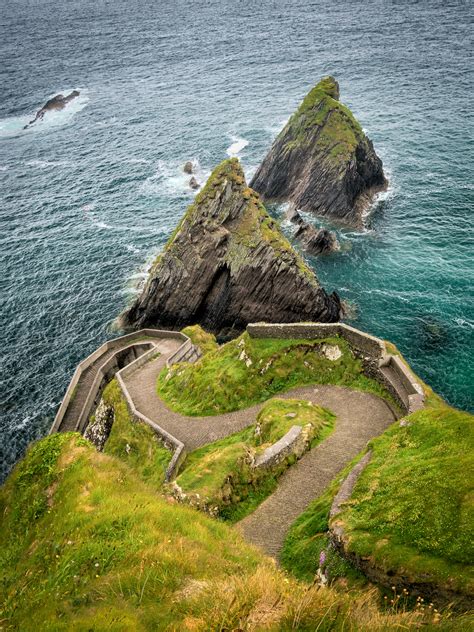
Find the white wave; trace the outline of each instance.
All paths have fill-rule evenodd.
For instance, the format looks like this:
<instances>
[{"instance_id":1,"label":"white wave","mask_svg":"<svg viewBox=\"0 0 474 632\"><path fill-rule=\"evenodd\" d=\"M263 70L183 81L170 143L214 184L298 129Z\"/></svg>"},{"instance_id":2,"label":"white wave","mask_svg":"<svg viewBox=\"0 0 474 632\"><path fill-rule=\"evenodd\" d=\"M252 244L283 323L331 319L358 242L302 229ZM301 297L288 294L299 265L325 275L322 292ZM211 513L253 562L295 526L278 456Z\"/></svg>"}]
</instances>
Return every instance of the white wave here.
<instances>
[{"instance_id":1,"label":"white wave","mask_svg":"<svg viewBox=\"0 0 474 632\"><path fill-rule=\"evenodd\" d=\"M61 126L70 122L74 115L86 107L89 100L87 90L80 90L80 95L67 104L63 110L58 110L47 112L42 119L37 121L33 125L28 125L34 118L37 112L47 100L60 93L66 95L71 93L72 89L68 89L57 91L43 99L38 105L35 111L28 114L14 117L10 117L0 120L0 137L12 137L20 134L46 130L57 126ZM28 126L26 130L24 126Z\"/></svg>"},{"instance_id":2,"label":"white wave","mask_svg":"<svg viewBox=\"0 0 474 632\"><path fill-rule=\"evenodd\" d=\"M32 160L25 163L26 166L33 167L41 169L45 169L49 167L66 166L71 163L65 161L61 161L39 160Z\"/></svg>"},{"instance_id":3,"label":"white wave","mask_svg":"<svg viewBox=\"0 0 474 632\"><path fill-rule=\"evenodd\" d=\"M133 164L149 164L150 162L149 160L142 158L131 158L125 161L128 163Z\"/></svg>"},{"instance_id":4,"label":"white wave","mask_svg":"<svg viewBox=\"0 0 474 632\"><path fill-rule=\"evenodd\" d=\"M279 134L281 130L285 127L288 122L290 117L287 118L271 126L265 127L265 131L270 135L273 137Z\"/></svg>"},{"instance_id":5,"label":"white wave","mask_svg":"<svg viewBox=\"0 0 474 632\"><path fill-rule=\"evenodd\" d=\"M226 150L227 155L231 157L236 157L249 143L249 141L243 138L236 136L231 136L232 143Z\"/></svg>"},{"instance_id":6,"label":"white wave","mask_svg":"<svg viewBox=\"0 0 474 632\"><path fill-rule=\"evenodd\" d=\"M8 170L9 168L9 166L7 165L0 165L0 172L4 172Z\"/></svg>"},{"instance_id":7,"label":"white wave","mask_svg":"<svg viewBox=\"0 0 474 632\"><path fill-rule=\"evenodd\" d=\"M108 127L120 124L122 123L116 118L118 117L114 116L110 118L105 120L96 122L95 125L97 127Z\"/></svg>"},{"instance_id":8,"label":"white wave","mask_svg":"<svg viewBox=\"0 0 474 632\"><path fill-rule=\"evenodd\" d=\"M94 203L89 203L82 206L81 209L83 211L86 213L91 212L96 208L96 204Z\"/></svg>"},{"instance_id":9,"label":"white wave","mask_svg":"<svg viewBox=\"0 0 474 632\"><path fill-rule=\"evenodd\" d=\"M465 326L469 328L474 329L474 323L470 321L466 320L462 318L455 318L454 321L456 324L462 327L466 327Z\"/></svg>"},{"instance_id":10,"label":"white wave","mask_svg":"<svg viewBox=\"0 0 474 632\"><path fill-rule=\"evenodd\" d=\"M127 246L126 244L126 249L130 252L134 253L135 254L139 254L141 250L132 244L128 244Z\"/></svg>"},{"instance_id":11,"label":"white wave","mask_svg":"<svg viewBox=\"0 0 474 632\"><path fill-rule=\"evenodd\" d=\"M156 172L140 184L140 192L146 195L154 195L159 194L172 197L185 193L193 195L197 192L190 187L190 179L194 176L201 187L207 178L208 173L203 171L197 159L191 160L193 167L193 175L184 173L183 168L183 163L168 163L164 161L158 161Z\"/></svg>"},{"instance_id":12,"label":"white wave","mask_svg":"<svg viewBox=\"0 0 474 632\"><path fill-rule=\"evenodd\" d=\"M102 221L93 221L93 224L99 228L104 229L110 230L114 227Z\"/></svg>"}]
</instances>

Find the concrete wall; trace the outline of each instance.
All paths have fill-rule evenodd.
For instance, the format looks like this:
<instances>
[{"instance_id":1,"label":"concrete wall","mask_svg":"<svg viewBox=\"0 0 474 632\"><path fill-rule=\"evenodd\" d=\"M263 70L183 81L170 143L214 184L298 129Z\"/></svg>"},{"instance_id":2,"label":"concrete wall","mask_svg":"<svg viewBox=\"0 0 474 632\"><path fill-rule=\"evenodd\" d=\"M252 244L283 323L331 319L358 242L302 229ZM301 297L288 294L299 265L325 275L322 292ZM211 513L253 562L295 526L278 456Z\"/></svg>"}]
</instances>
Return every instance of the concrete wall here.
<instances>
[{"instance_id":1,"label":"concrete wall","mask_svg":"<svg viewBox=\"0 0 474 632\"><path fill-rule=\"evenodd\" d=\"M83 434L89 422L90 416L99 403L103 390L117 372L124 366L140 358L149 351L153 351L155 346L151 343L142 342L144 343L133 343L122 349L118 349L115 354L99 367L97 374L92 384L78 420L77 430Z\"/></svg>"},{"instance_id":2,"label":"concrete wall","mask_svg":"<svg viewBox=\"0 0 474 632\"><path fill-rule=\"evenodd\" d=\"M184 345L191 341L186 335L180 332L152 329L142 329L106 342L78 364L51 427L49 434L56 432L60 427L61 422L71 401L74 397L77 386L85 370L110 350L125 348L131 344L145 338L160 339L164 339L168 338L182 340ZM80 417L82 424L84 415L81 413ZM98 388L95 380L94 387ZM180 352L180 348L176 353Z\"/></svg>"},{"instance_id":3,"label":"concrete wall","mask_svg":"<svg viewBox=\"0 0 474 632\"><path fill-rule=\"evenodd\" d=\"M136 408L125 383L124 378L140 368L145 363L151 360L154 353L156 356L156 350L152 350L138 358L133 362L116 373L116 378L125 398L130 414L134 417L150 426L159 437L167 448L173 452L173 456L169 464L165 474L165 480L168 481L172 478L175 477L186 457L186 451L183 443L164 429L144 415Z\"/></svg>"},{"instance_id":4,"label":"concrete wall","mask_svg":"<svg viewBox=\"0 0 474 632\"><path fill-rule=\"evenodd\" d=\"M73 398L77 387L85 370L100 358L111 350L118 350L100 366L89 391L78 420L77 428L81 433L85 432L90 416L99 403L103 390L108 382L116 375L119 384L123 392L131 414L151 427L169 449L173 451L173 456L166 472L167 481L174 476L186 457L184 444L137 410L126 388L123 377L136 370L152 359L159 353L153 343L153 339L175 339L184 342L167 360L167 366L184 361L196 361L201 355L200 350L194 346L190 338L181 332L152 329L142 329L104 343L77 366L49 433L57 432L66 411Z\"/></svg>"}]
</instances>

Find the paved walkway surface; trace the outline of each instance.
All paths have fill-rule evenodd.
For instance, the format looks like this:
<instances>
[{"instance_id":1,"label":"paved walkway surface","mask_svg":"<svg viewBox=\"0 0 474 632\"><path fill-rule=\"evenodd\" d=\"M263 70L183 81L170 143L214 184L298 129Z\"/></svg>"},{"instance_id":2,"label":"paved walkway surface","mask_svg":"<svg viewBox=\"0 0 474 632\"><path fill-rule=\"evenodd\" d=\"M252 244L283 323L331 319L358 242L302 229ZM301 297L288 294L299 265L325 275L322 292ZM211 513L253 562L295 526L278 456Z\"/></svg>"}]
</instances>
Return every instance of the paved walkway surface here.
<instances>
[{"instance_id":1,"label":"paved walkway surface","mask_svg":"<svg viewBox=\"0 0 474 632\"><path fill-rule=\"evenodd\" d=\"M277 397L304 399L329 409L337 416L334 432L282 475L277 490L250 515L237 525L247 540L262 548L269 555L278 557L286 534L293 521L303 512L311 501L320 496L339 471L361 451L370 439L382 433L396 419L388 405L381 399L371 394L330 385L295 388ZM137 409L156 423L183 442L188 451L234 433L254 423L263 403L236 412L208 417L186 417L171 411L158 396L156 390L157 377L164 366L168 355L174 352L179 345L175 340L160 341L159 348L161 355L124 379L127 387Z\"/></svg>"},{"instance_id":2,"label":"paved walkway surface","mask_svg":"<svg viewBox=\"0 0 474 632\"><path fill-rule=\"evenodd\" d=\"M337 475L365 446L370 439L382 433L396 419L386 403L374 395L333 386L298 389L297 396L317 403L329 409L337 415L335 430L327 439L307 453L280 477L276 491L261 504L253 513L242 520L238 525L245 538L258 546L271 556L278 557L286 535L291 525L313 499L319 497Z\"/></svg>"},{"instance_id":3,"label":"paved walkway surface","mask_svg":"<svg viewBox=\"0 0 474 632\"><path fill-rule=\"evenodd\" d=\"M83 372L77 385L75 394L67 409L59 426L57 431L75 431L77 428L78 421L92 385L97 375L99 367L107 361L117 350L115 349L108 350L98 358L88 367Z\"/></svg>"}]
</instances>

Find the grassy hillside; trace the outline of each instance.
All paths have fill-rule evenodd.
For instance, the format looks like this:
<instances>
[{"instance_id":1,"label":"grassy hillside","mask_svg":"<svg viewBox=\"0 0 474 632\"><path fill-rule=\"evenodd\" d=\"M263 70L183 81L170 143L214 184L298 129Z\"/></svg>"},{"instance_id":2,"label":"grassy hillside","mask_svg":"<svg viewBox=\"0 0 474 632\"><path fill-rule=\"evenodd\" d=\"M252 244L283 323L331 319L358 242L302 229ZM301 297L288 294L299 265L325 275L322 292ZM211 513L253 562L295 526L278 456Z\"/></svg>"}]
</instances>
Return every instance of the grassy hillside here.
<instances>
[{"instance_id":1,"label":"grassy hillside","mask_svg":"<svg viewBox=\"0 0 474 632\"><path fill-rule=\"evenodd\" d=\"M360 477L351 499L341 517L350 540L350 549L360 555L370 555L376 564L389 569L397 569L415 580L419 577L469 594L474 592L474 498L472 477L468 475L474 471L474 431L473 416L446 406L421 410L408 417L403 426L397 425L372 442L373 455L371 461Z\"/></svg>"},{"instance_id":2,"label":"grassy hillside","mask_svg":"<svg viewBox=\"0 0 474 632\"><path fill-rule=\"evenodd\" d=\"M172 631L246 630L301 631L415 629L417 624L428 623L423 629L468 630L463 621L443 620L435 625L432 614L379 612L373 592L338 593L301 584L278 571L270 560L243 542L235 530L189 508L168 503L119 459L95 451L90 444L75 434L55 434L32 446L0 491L0 601L1 605L0 625L4 630L38 631L167 630Z\"/></svg>"},{"instance_id":3,"label":"grassy hillside","mask_svg":"<svg viewBox=\"0 0 474 632\"><path fill-rule=\"evenodd\" d=\"M276 488L278 479L285 469L295 463L296 459L294 455L288 456L283 462L272 468L256 469L251 467L251 462L268 447L284 436L292 426L297 425L306 428L308 439L312 447L326 438L334 426L334 416L329 412L309 402L295 399L284 400L276 398L266 403L258 415L256 422L244 430L223 439L202 447L189 454L182 471L177 478L176 483L187 496L186 500L212 514L233 522L239 520L252 511Z\"/></svg>"},{"instance_id":4,"label":"grassy hillside","mask_svg":"<svg viewBox=\"0 0 474 632\"><path fill-rule=\"evenodd\" d=\"M166 469L172 457L172 452L164 447L153 430L143 422L130 416L127 404L117 380L113 379L104 390L102 398L106 405L114 409L114 420L110 434L104 448L104 453L118 457L134 469L137 474L145 481L159 489L164 482Z\"/></svg>"},{"instance_id":5,"label":"grassy hillside","mask_svg":"<svg viewBox=\"0 0 474 632\"><path fill-rule=\"evenodd\" d=\"M363 374L361 362L352 354L346 341L339 337L315 340L254 339L246 333L206 355L196 364L178 364L168 369L163 369L158 381L158 394L173 409L183 414L194 415L213 415L243 408L268 399L273 395L294 387L315 383L340 385L371 392L390 400L390 396L381 385ZM336 360L329 360L325 354L325 348L337 346L343 354Z\"/></svg>"},{"instance_id":6,"label":"grassy hillside","mask_svg":"<svg viewBox=\"0 0 474 632\"><path fill-rule=\"evenodd\" d=\"M371 461L363 472L345 509L339 516L349 539L349 550L360 556L369 558L375 566L403 576L408 583L424 582L458 591L462 594L472 594L474 587L473 559L474 521L472 479L468 474L474 470L474 456L468 447L474 444L473 417L468 414L451 408L438 401L393 426L370 444L373 452ZM332 552L327 546L328 514L338 484L337 480L324 495L311 504L307 511L296 521L286 539L283 556L283 565L298 577L308 580L317 570L320 550L324 550L331 556Z\"/></svg>"}]
</instances>

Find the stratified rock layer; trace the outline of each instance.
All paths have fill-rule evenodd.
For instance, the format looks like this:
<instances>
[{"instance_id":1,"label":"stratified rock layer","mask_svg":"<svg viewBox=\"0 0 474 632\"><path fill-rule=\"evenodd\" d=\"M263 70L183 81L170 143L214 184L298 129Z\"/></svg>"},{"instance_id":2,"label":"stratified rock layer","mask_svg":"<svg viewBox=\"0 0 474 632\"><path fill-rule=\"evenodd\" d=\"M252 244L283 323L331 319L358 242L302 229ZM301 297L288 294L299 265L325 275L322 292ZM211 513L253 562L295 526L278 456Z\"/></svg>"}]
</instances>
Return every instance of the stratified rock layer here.
<instances>
[{"instance_id":1,"label":"stratified rock layer","mask_svg":"<svg viewBox=\"0 0 474 632\"><path fill-rule=\"evenodd\" d=\"M250 184L262 197L263 201L289 202L297 209L327 216L347 224L358 225L362 223L363 214L372 202L374 194L386 188L387 182L384 176L382 162L375 152L372 143L363 132L361 127L348 108L339 102L339 85L333 77L325 77L307 95L299 108L276 139Z\"/></svg>"},{"instance_id":2,"label":"stratified rock layer","mask_svg":"<svg viewBox=\"0 0 474 632\"><path fill-rule=\"evenodd\" d=\"M215 170L189 209L165 248L152 267L148 281L141 295L121 319L126 329L153 326L177 328L196 323L213 332L219 333L229 329L242 329L250 322L260 321L275 322L295 322L309 320L327 322L338 321L342 305L337 294L328 295L304 261L293 249L261 204L258 194L247 186L242 169L237 159L223 161Z\"/></svg>"}]
</instances>

